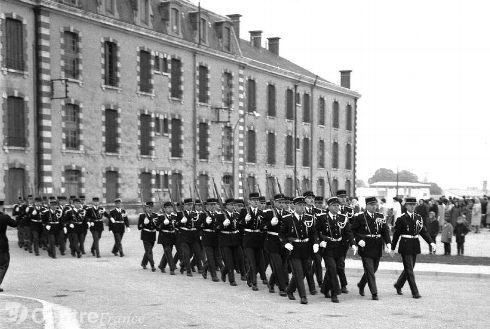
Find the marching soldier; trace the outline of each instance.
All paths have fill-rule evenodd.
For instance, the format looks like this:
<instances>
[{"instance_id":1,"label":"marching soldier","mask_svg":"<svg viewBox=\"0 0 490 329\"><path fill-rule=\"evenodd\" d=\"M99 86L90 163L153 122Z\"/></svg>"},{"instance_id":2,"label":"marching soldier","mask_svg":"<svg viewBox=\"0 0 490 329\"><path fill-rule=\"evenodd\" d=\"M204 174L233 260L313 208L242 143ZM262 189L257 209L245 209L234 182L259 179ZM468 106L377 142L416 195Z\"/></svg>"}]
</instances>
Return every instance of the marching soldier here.
<instances>
[{"instance_id":1,"label":"marching soldier","mask_svg":"<svg viewBox=\"0 0 490 329\"><path fill-rule=\"evenodd\" d=\"M146 269L147 264L150 263L151 269L153 273L157 270L154 265L153 252L152 250L155 243L156 238L156 234L157 222L158 215L152 211L154 204L152 201L147 201L143 210L143 213L140 213L138 221L138 229L141 230L141 239L143 242L144 250L145 250L141 265L143 269Z\"/></svg>"},{"instance_id":2,"label":"marching soldier","mask_svg":"<svg viewBox=\"0 0 490 329\"><path fill-rule=\"evenodd\" d=\"M21 197L19 197L18 200L18 204L15 204L13 208L12 215L13 216L15 216L17 224L18 236L18 244L19 248L23 248L27 244L24 240L25 236L24 228L25 218L27 215L27 207L28 207L25 200Z\"/></svg>"},{"instance_id":3,"label":"marching soldier","mask_svg":"<svg viewBox=\"0 0 490 329\"><path fill-rule=\"evenodd\" d=\"M378 300L378 294L375 276L382 255L383 241L385 242L389 251L391 241L388 226L385 219L382 214L376 212L377 206L377 201L376 197L366 197L366 210L356 215L351 219L352 225L352 229L359 247L359 254L361 257L364 270L364 273L358 285L360 295L364 297L364 290L366 283L368 284L373 300Z\"/></svg>"},{"instance_id":4,"label":"marching soldier","mask_svg":"<svg viewBox=\"0 0 490 329\"><path fill-rule=\"evenodd\" d=\"M331 302L338 303L339 301L337 296L341 293L337 272L338 264L344 261L343 257L344 251L344 241L347 240L347 242L352 248L355 254L357 250L350 226L349 222L346 216L339 213L340 203L337 197L331 197L327 202L329 212L319 215L317 227L319 236L321 241L320 244L326 268L325 278L324 276L322 289L327 299L329 296L329 291L331 291Z\"/></svg>"},{"instance_id":5,"label":"marching soldier","mask_svg":"<svg viewBox=\"0 0 490 329\"><path fill-rule=\"evenodd\" d=\"M202 276L206 279L208 269L211 274L212 281L217 282L219 281L216 270L221 262L219 256L218 233L216 232L217 224L224 221L224 215L218 211L218 200L215 198L208 198L206 202L207 212L206 216L203 222L200 223L202 238L202 243L207 261L203 268Z\"/></svg>"},{"instance_id":6,"label":"marching soldier","mask_svg":"<svg viewBox=\"0 0 490 329\"><path fill-rule=\"evenodd\" d=\"M62 230L62 223L60 223L60 217L61 219L60 213L56 211L55 206L56 208L57 202L54 197L50 199L47 209L42 211L42 219L45 229L47 233L48 243L48 255L55 260L56 256L56 240L59 235L59 231Z\"/></svg>"},{"instance_id":7,"label":"marching soldier","mask_svg":"<svg viewBox=\"0 0 490 329\"><path fill-rule=\"evenodd\" d=\"M67 222L66 211L70 208L68 204L66 204L67 200L66 196L58 196L57 199L58 203L56 209L56 213L59 218L61 227L58 233L58 237L57 239L59 244L60 254L65 256L66 246L66 242L68 237L67 232L67 227L68 223Z\"/></svg>"},{"instance_id":8,"label":"marching soldier","mask_svg":"<svg viewBox=\"0 0 490 329\"><path fill-rule=\"evenodd\" d=\"M24 249L25 251L29 251L29 253L32 253L32 237L30 217L30 213L31 209L33 206L33 200L34 200L32 195L28 195L27 198L26 206L25 210L25 214L22 221L23 223L23 231L24 235L23 237L24 245Z\"/></svg>"},{"instance_id":9,"label":"marching soldier","mask_svg":"<svg viewBox=\"0 0 490 329\"><path fill-rule=\"evenodd\" d=\"M80 194L79 199L81 204L81 208L84 210L81 213L83 214L83 218L84 226L83 224L81 228L80 226L80 233L79 237L80 241L80 248L83 256L86 252L85 251L84 245L86 237L89 227L89 225L87 225L87 221L85 217L88 207L85 203L85 196Z\"/></svg>"},{"instance_id":10,"label":"marching soldier","mask_svg":"<svg viewBox=\"0 0 490 329\"><path fill-rule=\"evenodd\" d=\"M85 217L85 211L82 207L80 199L76 198L73 201L73 205L67 210L66 215L66 222L68 226L67 230L70 243L71 255L75 257L75 253L78 258L81 258L82 253L81 250L81 239L83 232L83 228L86 224Z\"/></svg>"},{"instance_id":11,"label":"marching soldier","mask_svg":"<svg viewBox=\"0 0 490 329\"><path fill-rule=\"evenodd\" d=\"M176 226L180 229L180 247L183 259L183 265L189 274L191 271L191 256L194 254L196 264L200 273L202 273L202 252L200 244L198 226L199 214L192 210L193 200L192 198L186 198L184 201L183 210L181 219L176 222Z\"/></svg>"},{"instance_id":12,"label":"marching soldier","mask_svg":"<svg viewBox=\"0 0 490 329\"><path fill-rule=\"evenodd\" d=\"M34 248L35 255L39 257L40 238L43 228L42 222L41 213L43 209L42 204L42 198L36 197L34 200L34 205L29 208L28 213L30 221L30 232L32 236L32 244ZM32 247L30 244L29 248L29 252L32 253Z\"/></svg>"},{"instance_id":13,"label":"marching soldier","mask_svg":"<svg viewBox=\"0 0 490 329\"><path fill-rule=\"evenodd\" d=\"M294 293L297 287L301 300L301 304L308 304L304 282L308 267L311 266L311 252L317 253L319 249L318 240L318 235L315 226L311 226L308 223L312 221L312 216L305 213L305 204L304 197L296 197L294 200L294 212L284 217L284 221L280 233L280 239L284 247L288 250L290 254L289 258L293 272L293 276L289 283L287 290L287 295L290 300L295 300Z\"/></svg>"},{"instance_id":14,"label":"marching soldier","mask_svg":"<svg viewBox=\"0 0 490 329\"><path fill-rule=\"evenodd\" d=\"M347 288L348 282L345 273L345 260L349 247L349 242L344 240L343 243L344 249L343 256L339 260L337 268L337 271L341 286L341 292L347 295L348 291ZM338 199L340 203L340 213L346 216L349 222L354 215L354 209L348 205L347 194L346 190L338 190L336 194Z\"/></svg>"},{"instance_id":15,"label":"marching soldier","mask_svg":"<svg viewBox=\"0 0 490 329\"><path fill-rule=\"evenodd\" d=\"M87 223L93 238L93 242L91 246L91 252L93 256L100 258L100 254L99 243L102 233L104 229L103 218L105 217L109 217L109 215L104 208L99 205L100 199L97 197L93 197L92 200L93 204L86 209L86 213Z\"/></svg>"},{"instance_id":16,"label":"marching soldier","mask_svg":"<svg viewBox=\"0 0 490 329\"><path fill-rule=\"evenodd\" d=\"M170 275L175 275L176 264L175 264L172 253L172 249L176 244L176 232L175 228L177 220L177 216L173 212L173 207L172 203L167 201L163 205L163 214L158 214L157 224L157 228L159 232L158 239L158 244L162 245L164 253L161 258L160 262L158 266L162 273L165 273L165 268L167 261L170 269ZM189 271L190 274L190 268Z\"/></svg>"},{"instance_id":17,"label":"marching soldier","mask_svg":"<svg viewBox=\"0 0 490 329\"><path fill-rule=\"evenodd\" d=\"M318 285L321 287L323 286L323 269L321 263L322 259L320 253L313 253L312 256L312 261L311 268L308 269L307 276L307 281L309 286L310 294L315 296L317 293L314 280L314 275L316 276ZM322 210L315 207L314 203L315 197L314 193L311 191L307 191L302 194L305 199L306 206L305 209L305 213L311 215L312 225L316 226L316 216L323 212Z\"/></svg>"},{"instance_id":18,"label":"marching soldier","mask_svg":"<svg viewBox=\"0 0 490 329\"><path fill-rule=\"evenodd\" d=\"M400 240L398 251L401 255L404 269L394 286L398 295L402 295L402 289L406 281L408 280L413 298L421 298L415 280L413 269L415 265L417 254L420 254L420 248L419 235L436 251L436 245L428 233L425 226L424 227L422 217L414 212L417 202L416 198L408 197L405 200L405 206L407 210L403 215L396 220L394 229L393 240L391 247L391 256L394 252L399 238Z\"/></svg>"},{"instance_id":19,"label":"marching soldier","mask_svg":"<svg viewBox=\"0 0 490 329\"><path fill-rule=\"evenodd\" d=\"M109 224L109 230L113 232L115 242L111 252L116 256L119 252L120 257L124 257L123 249L122 244L122 239L124 235L125 231L130 232L129 223L127 215L125 209L121 208L122 200L118 198L114 200L115 208L111 210L109 214L110 216L108 226Z\"/></svg>"}]
</instances>

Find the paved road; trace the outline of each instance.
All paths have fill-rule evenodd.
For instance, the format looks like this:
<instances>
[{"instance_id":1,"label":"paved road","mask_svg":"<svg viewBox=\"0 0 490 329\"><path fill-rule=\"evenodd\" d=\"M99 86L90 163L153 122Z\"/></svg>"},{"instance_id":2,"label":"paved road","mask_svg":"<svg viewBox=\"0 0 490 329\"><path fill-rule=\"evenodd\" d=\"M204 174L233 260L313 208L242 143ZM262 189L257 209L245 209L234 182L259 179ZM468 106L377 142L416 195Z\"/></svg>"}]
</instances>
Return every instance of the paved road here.
<instances>
[{"instance_id":1,"label":"paved road","mask_svg":"<svg viewBox=\"0 0 490 329\"><path fill-rule=\"evenodd\" d=\"M334 304L320 296L309 296L309 305L303 305L267 292L266 287L261 284L259 292L254 292L241 281L238 287L231 287L226 283L215 283L198 276L190 278L180 275L173 276L141 269L139 265L142 254L142 245L135 229L123 238L127 256L122 258L111 255L112 239L106 230L101 243L103 258L97 259L88 255L79 260L68 255L55 260L48 258L45 252L39 258L21 251L11 242L11 265L4 284L5 292L0 295L0 328L130 328L315 328L341 326L356 328L391 328L395 326L401 328L483 328L488 327L488 306L490 302L490 280L486 279L416 274L423 299L413 300L406 286L404 296L397 296L392 286L397 275L384 273L378 275L380 301L372 301L367 297L360 297L354 288L361 275L357 270L348 270L351 293L340 296L341 304ZM160 257L162 253L159 245L155 250L155 257Z\"/></svg>"}]
</instances>

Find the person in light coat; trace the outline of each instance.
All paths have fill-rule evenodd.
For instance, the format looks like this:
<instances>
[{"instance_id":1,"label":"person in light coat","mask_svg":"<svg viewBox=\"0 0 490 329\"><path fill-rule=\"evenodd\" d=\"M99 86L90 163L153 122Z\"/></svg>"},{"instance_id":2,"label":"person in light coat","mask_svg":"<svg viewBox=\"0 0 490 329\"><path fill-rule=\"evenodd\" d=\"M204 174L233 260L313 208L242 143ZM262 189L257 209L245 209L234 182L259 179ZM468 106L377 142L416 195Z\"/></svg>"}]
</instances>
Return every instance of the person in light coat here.
<instances>
[{"instance_id":1,"label":"person in light coat","mask_svg":"<svg viewBox=\"0 0 490 329\"><path fill-rule=\"evenodd\" d=\"M475 233L479 233L480 231L479 230L481 222L481 213L482 215L481 208L481 204L479 199L475 197L475 199L470 200L470 207L472 203L473 205L471 209L471 226L475 228Z\"/></svg>"}]
</instances>

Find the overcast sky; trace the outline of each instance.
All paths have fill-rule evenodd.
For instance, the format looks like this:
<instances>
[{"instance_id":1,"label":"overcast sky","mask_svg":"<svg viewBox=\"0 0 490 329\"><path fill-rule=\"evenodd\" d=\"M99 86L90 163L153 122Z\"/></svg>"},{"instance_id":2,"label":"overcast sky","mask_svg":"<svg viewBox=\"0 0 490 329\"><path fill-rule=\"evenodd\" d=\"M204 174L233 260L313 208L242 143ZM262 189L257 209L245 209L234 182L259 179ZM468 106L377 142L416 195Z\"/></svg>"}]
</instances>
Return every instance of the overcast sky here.
<instances>
[{"instance_id":1,"label":"overcast sky","mask_svg":"<svg viewBox=\"0 0 490 329\"><path fill-rule=\"evenodd\" d=\"M363 94L358 103L358 177L366 181L379 167L407 169L417 174L419 179L437 182L442 188L482 186L482 181L489 179L490 141L490 117L487 97L490 86L489 1L425 0L398 1L394 0L303 0L299 1L261 0L202 0L200 6L223 15L239 13L243 15L241 23L241 38L249 39L248 30L263 30L263 38L280 36L280 55L335 83L340 83L338 70L353 69L351 88Z\"/></svg>"}]
</instances>

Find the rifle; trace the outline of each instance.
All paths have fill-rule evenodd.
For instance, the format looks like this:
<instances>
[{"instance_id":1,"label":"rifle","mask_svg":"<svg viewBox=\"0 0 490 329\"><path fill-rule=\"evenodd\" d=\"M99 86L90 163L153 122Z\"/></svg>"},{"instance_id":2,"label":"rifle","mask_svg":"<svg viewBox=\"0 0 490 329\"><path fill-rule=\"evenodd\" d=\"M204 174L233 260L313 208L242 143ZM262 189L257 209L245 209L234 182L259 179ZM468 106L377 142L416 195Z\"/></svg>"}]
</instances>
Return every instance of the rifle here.
<instances>
[{"instance_id":1,"label":"rifle","mask_svg":"<svg viewBox=\"0 0 490 329\"><path fill-rule=\"evenodd\" d=\"M160 191L157 190L156 192L158 197L161 209L163 211L164 209L162 200L160 196Z\"/></svg>"},{"instance_id":2,"label":"rifle","mask_svg":"<svg viewBox=\"0 0 490 329\"><path fill-rule=\"evenodd\" d=\"M198 190L196 185L194 181L194 188L196 192L199 199L200 201L201 199L201 203L202 205L204 201L201 198L201 196L199 190ZM203 206L203 211L208 217L209 215L209 213L204 205Z\"/></svg>"},{"instance_id":3,"label":"rifle","mask_svg":"<svg viewBox=\"0 0 490 329\"><path fill-rule=\"evenodd\" d=\"M231 219L229 218L227 213L220 195L218 192L217 186L215 182L214 177L212 177L213 183L214 188L215 192L217 195L218 202L223 213L225 217L231 221Z\"/></svg>"},{"instance_id":4,"label":"rifle","mask_svg":"<svg viewBox=\"0 0 490 329\"><path fill-rule=\"evenodd\" d=\"M276 208L275 210L274 198L275 197L271 196L268 182L267 177L267 173L266 176L266 195L267 193L270 197L271 208L273 212L274 217L278 218L277 215Z\"/></svg>"},{"instance_id":5,"label":"rifle","mask_svg":"<svg viewBox=\"0 0 490 329\"><path fill-rule=\"evenodd\" d=\"M244 176L242 176L242 182L244 189L245 195L249 195L250 191L251 190L248 190L248 194L247 191L246 187L248 187L249 188L248 183L246 186L243 181L244 180ZM248 201L247 204L245 204L245 208L247 212L248 215L252 215L250 213L250 211L248 207ZM248 200L248 198L246 199ZM245 200L245 197L244 198Z\"/></svg>"},{"instance_id":6,"label":"rifle","mask_svg":"<svg viewBox=\"0 0 490 329\"><path fill-rule=\"evenodd\" d=\"M169 186L168 191L170 199L170 201L172 204L174 212L177 213L176 205L175 204L174 199L173 199L170 187Z\"/></svg>"},{"instance_id":7,"label":"rifle","mask_svg":"<svg viewBox=\"0 0 490 329\"><path fill-rule=\"evenodd\" d=\"M281 194L283 194L281 186L279 181L277 177L276 176L276 180L278 187L280 195Z\"/></svg>"},{"instance_id":8,"label":"rifle","mask_svg":"<svg viewBox=\"0 0 490 329\"><path fill-rule=\"evenodd\" d=\"M328 170L327 172L327 179L329 187L331 197L332 195L333 197L332 186L331 188L330 177Z\"/></svg>"},{"instance_id":9,"label":"rifle","mask_svg":"<svg viewBox=\"0 0 490 329\"><path fill-rule=\"evenodd\" d=\"M258 188L259 196L262 196L261 189L260 190L260 185L258 184L256 184L257 188Z\"/></svg>"}]
</instances>

